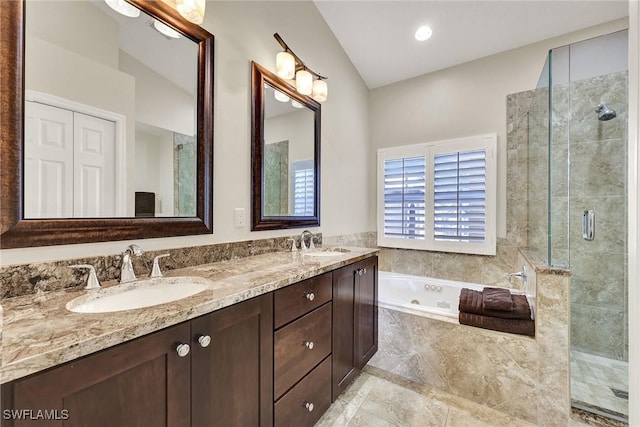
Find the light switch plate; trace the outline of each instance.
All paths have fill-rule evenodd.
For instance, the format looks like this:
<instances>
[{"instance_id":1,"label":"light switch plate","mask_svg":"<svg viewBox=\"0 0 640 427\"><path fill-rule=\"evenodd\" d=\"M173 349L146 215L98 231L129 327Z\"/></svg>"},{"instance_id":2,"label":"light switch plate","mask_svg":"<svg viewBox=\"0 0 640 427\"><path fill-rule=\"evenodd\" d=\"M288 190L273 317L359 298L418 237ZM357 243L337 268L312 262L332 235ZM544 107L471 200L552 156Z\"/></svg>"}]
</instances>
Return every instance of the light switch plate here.
<instances>
[{"instance_id":1,"label":"light switch plate","mask_svg":"<svg viewBox=\"0 0 640 427\"><path fill-rule=\"evenodd\" d=\"M245 227L246 222L245 217L245 209L243 208L235 208L234 211L234 225L236 228L240 228Z\"/></svg>"}]
</instances>

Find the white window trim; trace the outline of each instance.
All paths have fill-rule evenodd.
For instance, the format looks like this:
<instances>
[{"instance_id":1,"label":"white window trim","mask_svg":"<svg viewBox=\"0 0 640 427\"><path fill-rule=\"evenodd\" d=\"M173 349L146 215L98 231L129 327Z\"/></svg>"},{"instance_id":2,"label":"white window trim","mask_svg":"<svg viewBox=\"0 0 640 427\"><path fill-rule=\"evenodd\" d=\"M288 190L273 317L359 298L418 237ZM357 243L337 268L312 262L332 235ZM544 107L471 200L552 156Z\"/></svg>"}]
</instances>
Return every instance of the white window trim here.
<instances>
[{"instance_id":1,"label":"white window trim","mask_svg":"<svg viewBox=\"0 0 640 427\"><path fill-rule=\"evenodd\" d=\"M385 247L472 254L485 255L496 255L497 205L497 133L488 134L441 141L394 147L378 150L377 209L377 230L378 246ZM486 193L485 232L486 238L484 242L461 242L434 240L433 225L434 183L433 172L434 156L438 154L477 150L486 149L486 164L485 179ZM384 164L386 160L411 157L425 156L426 161L425 198L425 239L410 239L399 237L389 237L384 235Z\"/></svg>"}]
</instances>

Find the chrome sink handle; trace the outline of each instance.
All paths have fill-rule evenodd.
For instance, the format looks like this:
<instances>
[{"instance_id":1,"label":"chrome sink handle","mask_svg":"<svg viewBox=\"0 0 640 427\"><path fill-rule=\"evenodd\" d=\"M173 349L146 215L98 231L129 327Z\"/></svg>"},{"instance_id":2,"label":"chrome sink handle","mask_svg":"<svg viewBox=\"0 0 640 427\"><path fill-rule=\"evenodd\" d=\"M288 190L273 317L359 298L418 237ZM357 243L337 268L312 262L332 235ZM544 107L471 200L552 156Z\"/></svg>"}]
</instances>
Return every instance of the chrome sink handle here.
<instances>
[{"instance_id":1,"label":"chrome sink handle","mask_svg":"<svg viewBox=\"0 0 640 427\"><path fill-rule=\"evenodd\" d=\"M296 253L298 250L296 244L296 239L292 238L288 238L287 241L291 241L291 247L290 251L293 253Z\"/></svg>"},{"instance_id":2,"label":"chrome sink handle","mask_svg":"<svg viewBox=\"0 0 640 427\"><path fill-rule=\"evenodd\" d=\"M91 265L87 264L76 264L67 266L68 268L77 269L89 269L89 274L86 286L83 288L88 290L101 288L101 286L96 274L95 268Z\"/></svg>"},{"instance_id":3,"label":"chrome sink handle","mask_svg":"<svg viewBox=\"0 0 640 427\"><path fill-rule=\"evenodd\" d=\"M152 270L150 273L149 277L154 278L163 276L160 268L158 260L161 258L169 257L171 255L168 253L166 254L162 254L155 257L154 258L153 263Z\"/></svg>"}]
</instances>

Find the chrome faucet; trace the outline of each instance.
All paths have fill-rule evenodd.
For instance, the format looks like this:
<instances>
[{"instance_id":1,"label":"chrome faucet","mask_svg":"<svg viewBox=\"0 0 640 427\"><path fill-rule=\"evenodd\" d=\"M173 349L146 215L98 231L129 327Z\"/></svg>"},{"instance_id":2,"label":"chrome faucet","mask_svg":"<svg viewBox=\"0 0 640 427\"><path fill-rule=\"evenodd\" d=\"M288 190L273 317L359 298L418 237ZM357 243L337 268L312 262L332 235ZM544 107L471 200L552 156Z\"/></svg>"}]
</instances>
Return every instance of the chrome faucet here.
<instances>
[{"instance_id":1,"label":"chrome faucet","mask_svg":"<svg viewBox=\"0 0 640 427\"><path fill-rule=\"evenodd\" d=\"M308 250L308 248L305 243L305 238L307 235L311 236L310 241L310 248L313 247L312 237L313 239L313 233L308 230L304 230L301 234L300 239L300 248L302 252L304 252Z\"/></svg>"},{"instance_id":2,"label":"chrome faucet","mask_svg":"<svg viewBox=\"0 0 640 427\"><path fill-rule=\"evenodd\" d=\"M514 273L512 273L508 275L509 283L512 283L512 279L515 277L520 278L525 285L526 285L527 277L527 271L526 266L523 265L522 270L518 272Z\"/></svg>"},{"instance_id":3,"label":"chrome faucet","mask_svg":"<svg viewBox=\"0 0 640 427\"><path fill-rule=\"evenodd\" d=\"M121 268L120 283L125 283L130 282L136 280L136 278L132 263L131 255L140 256L144 254L144 250L137 245L131 243L125 250L122 254L122 263Z\"/></svg>"}]
</instances>

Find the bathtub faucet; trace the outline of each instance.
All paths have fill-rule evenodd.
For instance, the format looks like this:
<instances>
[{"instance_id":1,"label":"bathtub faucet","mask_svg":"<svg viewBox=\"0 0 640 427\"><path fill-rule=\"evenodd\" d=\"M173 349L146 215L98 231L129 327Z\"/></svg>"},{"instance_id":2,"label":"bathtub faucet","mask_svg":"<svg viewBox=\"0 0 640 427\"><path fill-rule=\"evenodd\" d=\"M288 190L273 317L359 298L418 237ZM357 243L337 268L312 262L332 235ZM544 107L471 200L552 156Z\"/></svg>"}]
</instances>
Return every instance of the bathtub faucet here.
<instances>
[{"instance_id":1,"label":"bathtub faucet","mask_svg":"<svg viewBox=\"0 0 640 427\"><path fill-rule=\"evenodd\" d=\"M520 278L523 284L525 284L527 279L527 271L526 266L523 265L522 270L518 272L509 274L508 277L509 283L512 283L512 279L515 277Z\"/></svg>"}]
</instances>

